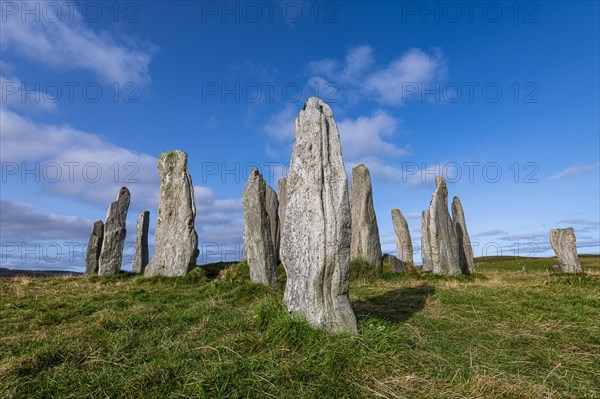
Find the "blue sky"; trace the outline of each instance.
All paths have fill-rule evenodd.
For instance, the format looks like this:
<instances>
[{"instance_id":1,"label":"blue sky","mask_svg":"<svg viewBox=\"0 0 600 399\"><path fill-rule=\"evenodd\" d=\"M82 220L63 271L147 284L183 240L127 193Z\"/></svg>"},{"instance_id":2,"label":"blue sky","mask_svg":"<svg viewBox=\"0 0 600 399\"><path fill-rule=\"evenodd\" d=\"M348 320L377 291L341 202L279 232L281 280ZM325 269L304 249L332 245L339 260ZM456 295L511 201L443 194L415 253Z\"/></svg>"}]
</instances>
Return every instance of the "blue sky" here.
<instances>
[{"instance_id":1,"label":"blue sky","mask_svg":"<svg viewBox=\"0 0 600 399\"><path fill-rule=\"evenodd\" d=\"M320 95L333 109L341 136L347 170L362 162L369 167L373 180L375 204L384 252L396 253L390 211L398 207L407 217L417 252L420 244L420 212L428 207L436 173L447 177L450 195L461 197L476 256L495 253L549 256L549 229L574 226L579 253L600 253L600 161L599 2L474 2L397 2L280 1L276 2L79 2L4 2L2 8L0 77L2 85L0 153L1 158L0 267L83 269L82 253L94 220L102 219L122 184L132 191L127 242L133 241L135 221L142 209L151 211L151 233L155 223L158 188L156 158L161 152L174 149L186 150L196 191L201 262L239 259L243 226L241 195L247 174L257 164L275 189L277 178L285 174L293 143L294 119L308 96ZM128 255L123 269L130 268Z\"/></svg>"}]
</instances>

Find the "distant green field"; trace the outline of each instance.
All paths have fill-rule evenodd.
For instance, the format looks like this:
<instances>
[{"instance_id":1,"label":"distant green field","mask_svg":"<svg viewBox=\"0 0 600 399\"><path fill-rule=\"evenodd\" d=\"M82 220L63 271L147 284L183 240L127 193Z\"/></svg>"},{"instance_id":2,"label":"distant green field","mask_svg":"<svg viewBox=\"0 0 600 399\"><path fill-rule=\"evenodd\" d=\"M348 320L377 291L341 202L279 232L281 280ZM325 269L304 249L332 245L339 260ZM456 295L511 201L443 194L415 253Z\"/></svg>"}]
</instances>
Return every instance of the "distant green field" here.
<instances>
[{"instance_id":1,"label":"distant green field","mask_svg":"<svg viewBox=\"0 0 600 399\"><path fill-rule=\"evenodd\" d=\"M439 277L424 273L394 274L387 272L380 278L354 272L350 295L359 321L359 336L332 336L288 315L282 303L282 291L250 283L245 264L216 264L197 269L184 278L146 278L124 274L112 278L90 277L26 278L0 279L0 398L178 398L185 397L218 398L600 398L600 256L582 256L585 275L565 275L553 272L554 259L510 258L478 258L475 276Z\"/></svg>"}]
</instances>

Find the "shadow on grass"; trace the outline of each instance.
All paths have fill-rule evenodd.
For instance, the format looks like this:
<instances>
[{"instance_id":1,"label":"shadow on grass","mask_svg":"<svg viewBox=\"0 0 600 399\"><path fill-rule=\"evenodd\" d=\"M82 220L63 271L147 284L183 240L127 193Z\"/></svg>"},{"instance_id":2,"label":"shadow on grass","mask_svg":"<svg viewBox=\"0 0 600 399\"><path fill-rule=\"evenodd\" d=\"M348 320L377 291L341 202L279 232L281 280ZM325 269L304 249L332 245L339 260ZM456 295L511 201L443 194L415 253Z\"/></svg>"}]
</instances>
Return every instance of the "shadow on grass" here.
<instances>
[{"instance_id":1,"label":"shadow on grass","mask_svg":"<svg viewBox=\"0 0 600 399\"><path fill-rule=\"evenodd\" d=\"M426 284L422 284L415 287L407 287L389 291L381 295L375 296L353 303L353 307L358 317L373 317L394 323L400 323L408 320L416 313L422 310L425 306L427 298L431 296L436 291L433 286Z\"/></svg>"}]
</instances>

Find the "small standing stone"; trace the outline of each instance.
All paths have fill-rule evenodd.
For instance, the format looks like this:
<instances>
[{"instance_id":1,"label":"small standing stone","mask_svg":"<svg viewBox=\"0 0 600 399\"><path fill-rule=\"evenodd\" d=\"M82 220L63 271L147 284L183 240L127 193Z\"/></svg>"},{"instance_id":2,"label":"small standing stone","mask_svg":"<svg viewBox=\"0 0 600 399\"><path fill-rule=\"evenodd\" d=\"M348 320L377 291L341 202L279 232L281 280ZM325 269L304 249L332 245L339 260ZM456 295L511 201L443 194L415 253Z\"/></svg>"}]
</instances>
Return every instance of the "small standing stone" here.
<instances>
[{"instance_id":1,"label":"small standing stone","mask_svg":"<svg viewBox=\"0 0 600 399\"><path fill-rule=\"evenodd\" d=\"M424 210L422 213L421 239L421 246L422 268L423 271L431 271L432 269L431 249L430 245L429 228L429 224L430 216L428 210Z\"/></svg>"},{"instance_id":2,"label":"small standing stone","mask_svg":"<svg viewBox=\"0 0 600 399\"><path fill-rule=\"evenodd\" d=\"M405 264L410 267L414 266L413 257L413 250L410 232L407 221L399 209L392 209L391 211L393 227L395 232L396 242L397 246L398 258Z\"/></svg>"},{"instance_id":3,"label":"small standing stone","mask_svg":"<svg viewBox=\"0 0 600 399\"><path fill-rule=\"evenodd\" d=\"M279 210L280 232L280 237L282 234L282 227L284 222L286 203L287 203L286 182L286 178L282 178L278 180L278 190Z\"/></svg>"},{"instance_id":4,"label":"small standing stone","mask_svg":"<svg viewBox=\"0 0 600 399\"><path fill-rule=\"evenodd\" d=\"M126 218L130 202L130 191L125 187L121 187L116 201L111 204L108 210L104 227L104 236L99 261L98 274L104 276L110 276L118 274L121 270L123 251L126 234Z\"/></svg>"},{"instance_id":5,"label":"small standing stone","mask_svg":"<svg viewBox=\"0 0 600 399\"><path fill-rule=\"evenodd\" d=\"M144 273L145 277L160 276L184 276L195 266L198 253L198 238L195 228L196 207L194 197L194 190L192 180L188 170L188 155L184 152L176 150L162 153L158 160L158 170L160 178L160 193L155 238L154 254Z\"/></svg>"},{"instance_id":6,"label":"small standing stone","mask_svg":"<svg viewBox=\"0 0 600 399\"><path fill-rule=\"evenodd\" d=\"M555 253L560 266L563 272L570 273L581 273L582 269L578 258L576 246L576 239L573 228L569 227L570 228L558 229L551 229L550 234L550 239L551 245Z\"/></svg>"},{"instance_id":7,"label":"small standing stone","mask_svg":"<svg viewBox=\"0 0 600 399\"><path fill-rule=\"evenodd\" d=\"M434 274L447 275L459 275L461 272L458 249L458 242L453 224L448 209L448 190L444 178L439 175L436 179L436 188L432 196L430 204L430 219L429 231L432 265L432 270Z\"/></svg>"},{"instance_id":8,"label":"small standing stone","mask_svg":"<svg viewBox=\"0 0 600 399\"><path fill-rule=\"evenodd\" d=\"M287 273L287 280L284 298L288 311L303 316L311 325L323 328L334 333L357 333L357 322L348 296L351 229L351 218L348 194L348 182L341 151L340 136L330 107L318 98L309 98L296 120L296 133L287 182L287 197L281 247L282 261Z\"/></svg>"},{"instance_id":9,"label":"small standing stone","mask_svg":"<svg viewBox=\"0 0 600 399\"><path fill-rule=\"evenodd\" d=\"M101 220L94 222L93 227L88 244L87 248L86 257L86 268L85 275L93 275L98 274L99 263L99 259L101 251L103 239L104 231L104 224Z\"/></svg>"},{"instance_id":10,"label":"small standing stone","mask_svg":"<svg viewBox=\"0 0 600 399\"><path fill-rule=\"evenodd\" d=\"M352 217L351 260L360 259L364 260L375 268L381 273L382 269L382 254L377 221L373 203L371 182L369 170L365 165L361 164L352 169L352 177L350 193L350 204Z\"/></svg>"},{"instance_id":11,"label":"small standing stone","mask_svg":"<svg viewBox=\"0 0 600 399\"><path fill-rule=\"evenodd\" d=\"M459 246L459 257L461 270L465 274L471 274L475 272L474 265L473 251L469 235L467 229L463 208L459 198L455 196L452 203L452 218L454 225Z\"/></svg>"},{"instance_id":12,"label":"small standing stone","mask_svg":"<svg viewBox=\"0 0 600 399\"><path fill-rule=\"evenodd\" d=\"M395 256L390 254L387 254L383 255L383 262L388 262L390 267L391 271L395 273L404 273L409 271L409 270L406 264Z\"/></svg>"},{"instance_id":13,"label":"small standing stone","mask_svg":"<svg viewBox=\"0 0 600 399\"><path fill-rule=\"evenodd\" d=\"M138 218L136 226L136 234L135 251L132 263L132 273L144 274L144 272L149 260L148 249L149 216L151 212L147 211L143 211Z\"/></svg>"},{"instance_id":14,"label":"small standing stone","mask_svg":"<svg viewBox=\"0 0 600 399\"><path fill-rule=\"evenodd\" d=\"M266 185L266 199L265 197L267 215L269 220L270 229L274 255L276 264L280 261L280 222L278 213L279 203L277 196L277 194L270 186Z\"/></svg>"},{"instance_id":15,"label":"small standing stone","mask_svg":"<svg viewBox=\"0 0 600 399\"><path fill-rule=\"evenodd\" d=\"M250 277L253 282L269 285L277 285L278 281L278 274L276 266L276 261L272 239L270 222L266 207L266 191L267 186L262 176L256 167L250 173L243 194L242 199L244 211L244 231L243 236L246 258L250 271Z\"/></svg>"}]
</instances>

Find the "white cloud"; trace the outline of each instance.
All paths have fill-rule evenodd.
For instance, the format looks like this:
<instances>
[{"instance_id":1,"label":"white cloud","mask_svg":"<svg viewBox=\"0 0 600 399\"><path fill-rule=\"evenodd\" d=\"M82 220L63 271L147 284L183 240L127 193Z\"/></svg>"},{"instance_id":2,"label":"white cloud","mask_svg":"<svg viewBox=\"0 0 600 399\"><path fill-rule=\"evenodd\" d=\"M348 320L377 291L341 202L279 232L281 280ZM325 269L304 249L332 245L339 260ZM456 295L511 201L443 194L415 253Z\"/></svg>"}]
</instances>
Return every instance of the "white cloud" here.
<instances>
[{"instance_id":1,"label":"white cloud","mask_svg":"<svg viewBox=\"0 0 600 399\"><path fill-rule=\"evenodd\" d=\"M295 124L296 112L297 112L291 104L287 104L285 108L272 117L263 128L268 137L278 143L293 140L295 133Z\"/></svg>"},{"instance_id":2,"label":"white cloud","mask_svg":"<svg viewBox=\"0 0 600 399\"><path fill-rule=\"evenodd\" d=\"M574 167L568 168L562 171L557 174L550 177L550 180L556 180L554 181L562 180L566 180L582 175L582 174L600 169L600 162L595 162L597 163L590 164Z\"/></svg>"},{"instance_id":3,"label":"white cloud","mask_svg":"<svg viewBox=\"0 0 600 399\"><path fill-rule=\"evenodd\" d=\"M125 36L117 37L107 31L95 31L88 26L80 13L74 9L72 22L66 16L57 19L55 14L45 16L36 22L34 17L22 19L19 13L4 16L2 31L0 42L4 52L15 52L33 61L57 68L80 69L91 71L104 80L110 83L117 82L121 83L134 82L140 85L150 82L149 65L157 47L152 45L136 43L133 39ZM46 9L50 13L56 12L52 6Z\"/></svg>"},{"instance_id":4,"label":"white cloud","mask_svg":"<svg viewBox=\"0 0 600 399\"><path fill-rule=\"evenodd\" d=\"M48 93L41 90L35 90L35 87L26 87L26 92L22 91L23 85L19 79L12 77L8 78L0 75L0 100L3 107L31 111L31 110L40 111L51 111L56 109L56 99Z\"/></svg>"},{"instance_id":5,"label":"white cloud","mask_svg":"<svg viewBox=\"0 0 600 399\"><path fill-rule=\"evenodd\" d=\"M408 98L409 90L415 88L420 92L421 86L430 83L434 80L443 78L446 73L446 66L440 51L436 49L430 53L426 53L419 49L411 49L399 58L393 61L387 66L368 77L366 81L366 90L376 93L382 102L390 104L399 104L405 102Z\"/></svg>"},{"instance_id":6,"label":"white cloud","mask_svg":"<svg viewBox=\"0 0 600 399\"><path fill-rule=\"evenodd\" d=\"M53 195L76 198L88 203L107 205L113 201L118 189L125 184L132 192L132 200L145 207L155 207L158 199L158 176L156 170L156 159L148 154L140 154L112 144L94 134L78 130L68 125L55 125L39 124L3 108L0 112L0 122L2 129L0 136L0 157L4 164L15 163L18 170L16 176L4 176L9 181L20 178L23 169L35 170L44 190ZM32 180L36 177L26 176L26 180Z\"/></svg>"},{"instance_id":7,"label":"white cloud","mask_svg":"<svg viewBox=\"0 0 600 399\"><path fill-rule=\"evenodd\" d=\"M77 238L83 238L91 232L92 221L74 216L67 216L41 212L35 209L29 204L19 202L4 200L0 200L0 235L3 239L10 238L62 239Z\"/></svg>"},{"instance_id":8,"label":"white cloud","mask_svg":"<svg viewBox=\"0 0 600 399\"><path fill-rule=\"evenodd\" d=\"M447 73L446 62L440 49L433 49L427 52L417 48L413 48L400 55L385 66L377 65L373 56L374 50L368 45L361 45L349 49L344 60L340 61L330 58L309 62L307 69L311 76L308 82L320 81L322 86L325 78L330 82L342 93L344 98L356 100L366 95L374 97L377 101L387 105L398 105L420 97L418 95L424 88L431 89L436 81L444 79Z\"/></svg>"},{"instance_id":9,"label":"white cloud","mask_svg":"<svg viewBox=\"0 0 600 399\"><path fill-rule=\"evenodd\" d=\"M398 128L400 121L386 113L380 111L371 116L362 116L355 119L344 119L337 123L341 138L344 156L351 160L366 157L401 157L410 153L409 147L401 148L386 140L384 138L393 136Z\"/></svg>"}]
</instances>

